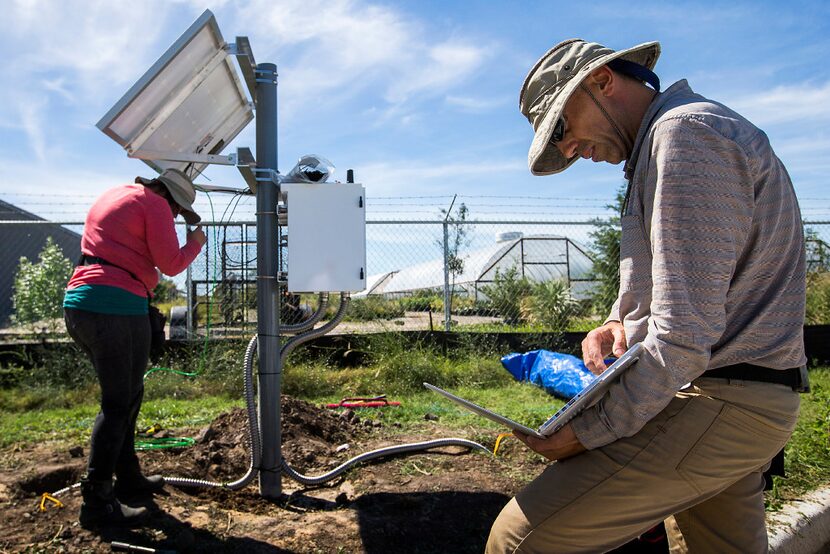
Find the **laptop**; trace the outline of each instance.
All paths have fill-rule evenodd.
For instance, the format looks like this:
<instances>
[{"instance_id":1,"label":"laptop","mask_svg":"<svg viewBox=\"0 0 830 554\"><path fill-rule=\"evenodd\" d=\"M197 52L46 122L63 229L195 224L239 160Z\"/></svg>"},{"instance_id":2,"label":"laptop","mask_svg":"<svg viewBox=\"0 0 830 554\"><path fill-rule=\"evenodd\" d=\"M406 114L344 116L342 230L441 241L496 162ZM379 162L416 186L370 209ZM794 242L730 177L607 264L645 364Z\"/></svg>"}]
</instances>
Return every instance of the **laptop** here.
<instances>
[{"instance_id":1,"label":"laptop","mask_svg":"<svg viewBox=\"0 0 830 554\"><path fill-rule=\"evenodd\" d=\"M542 439L555 433L580 412L595 403L619 377L622 373L634 364L642 354L643 350L642 345L638 343L631 347L602 373L598 376L537 429L533 429L428 383L422 383L425 387L442 395L470 411L516 431Z\"/></svg>"}]
</instances>

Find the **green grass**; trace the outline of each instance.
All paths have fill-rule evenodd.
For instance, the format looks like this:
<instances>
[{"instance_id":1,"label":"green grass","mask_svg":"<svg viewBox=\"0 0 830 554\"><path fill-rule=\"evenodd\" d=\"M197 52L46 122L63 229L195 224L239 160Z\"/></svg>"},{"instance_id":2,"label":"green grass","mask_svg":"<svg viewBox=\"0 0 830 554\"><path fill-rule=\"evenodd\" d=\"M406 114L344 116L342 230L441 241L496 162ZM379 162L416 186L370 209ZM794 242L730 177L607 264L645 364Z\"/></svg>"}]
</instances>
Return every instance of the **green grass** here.
<instances>
[{"instance_id":1,"label":"green grass","mask_svg":"<svg viewBox=\"0 0 830 554\"><path fill-rule=\"evenodd\" d=\"M427 432L437 424L424 418L427 413L439 416L439 424L490 446L501 429L497 425L461 409L422 388L423 380L449 389L530 426L537 426L562 403L535 386L515 382L501 366L495 347L473 341L443 353L440 348L387 338L362 346L367 365L345 368L326 361L324 356L308 357L299 352L290 357L283 374L283 393L319 404L337 401L346 396L385 395L402 403L402 407L359 411L362 418L379 419L389 426L395 424L403 432ZM61 385L46 368L27 371L29 378L16 387L0 389L0 448L50 441L59 444L85 444L98 409L98 385L78 377L79 369L73 370L78 382ZM166 361L166 365L179 370L201 367L201 374L194 378L158 371L148 378L139 426L157 425L169 429L204 426L219 414L242 404L240 345L212 349L204 355L190 355ZM813 392L803 396L799 424L789 444L786 459L787 479L775 479L775 489L766 496L771 510L787 500L830 482L830 450L827 439L830 422L830 367L810 370ZM61 358L60 368L80 367L74 358Z\"/></svg>"},{"instance_id":2,"label":"green grass","mask_svg":"<svg viewBox=\"0 0 830 554\"><path fill-rule=\"evenodd\" d=\"M505 430L495 423L475 415L432 392L423 391L396 395L388 395L388 400L400 401L402 406L379 409L361 409L358 414L363 418L380 420L387 424L396 423L401 425L404 430L423 427L425 414L437 415L442 426L460 429L472 427L486 429L492 429L494 433ZM548 395L541 389L532 385L512 381L503 386L483 388L471 386L452 387L452 391L486 407L491 408L511 418L535 427L541 424L563 402ZM336 403L343 397L328 395L307 399L315 404Z\"/></svg>"},{"instance_id":3,"label":"green grass","mask_svg":"<svg viewBox=\"0 0 830 554\"><path fill-rule=\"evenodd\" d=\"M510 325L502 322L494 322L492 323L479 323L460 325L456 326L454 330L460 332L494 333L549 333L558 331L542 325L527 323L522 323L514 325ZM564 331L569 332L589 332L602 324L602 319L598 317L586 316L572 318Z\"/></svg>"},{"instance_id":4,"label":"green grass","mask_svg":"<svg viewBox=\"0 0 830 554\"><path fill-rule=\"evenodd\" d=\"M786 479L775 478L775 487L768 496L770 503L774 504L830 483L830 368L817 368L810 371L811 393L801 396L801 407L798 425L793 434L786 449L785 458L785 467Z\"/></svg>"},{"instance_id":5,"label":"green grass","mask_svg":"<svg viewBox=\"0 0 830 554\"><path fill-rule=\"evenodd\" d=\"M16 411L0 410L0 449L15 444L27 445L39 442L54 441L60 444L87 443L93 423L98 411L98 402L91 397L85 403L69 408L43 408L35 410ZM243 404L242 400L215 396L207 396L199 399L184 400L169 398L149 400L143 403L138 424L139 429L157 424L166 429L206 425L219 414L232 408Z\"/></svg>"}]
</instances>

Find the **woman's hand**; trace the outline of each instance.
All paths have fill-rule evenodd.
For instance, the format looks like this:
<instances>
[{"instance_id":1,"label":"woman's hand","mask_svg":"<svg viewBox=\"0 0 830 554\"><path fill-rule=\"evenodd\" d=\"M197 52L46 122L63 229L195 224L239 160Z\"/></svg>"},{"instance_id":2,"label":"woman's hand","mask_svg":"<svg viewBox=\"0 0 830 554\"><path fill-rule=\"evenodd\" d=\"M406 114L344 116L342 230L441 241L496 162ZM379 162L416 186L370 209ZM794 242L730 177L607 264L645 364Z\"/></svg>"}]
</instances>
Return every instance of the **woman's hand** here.
<instances>
[{"instance_id":1,"label":"woman's hand","mask_svg":"<svg viewBox=\"0 0 830 554\"><path fill-rule=\"evenodd\" d=\"M206 236L203 230L201 224L193 229L187 232L187 241L194 240L199 243L200 246L204 246L206 243Z\"/></svg>"}]
</instances>

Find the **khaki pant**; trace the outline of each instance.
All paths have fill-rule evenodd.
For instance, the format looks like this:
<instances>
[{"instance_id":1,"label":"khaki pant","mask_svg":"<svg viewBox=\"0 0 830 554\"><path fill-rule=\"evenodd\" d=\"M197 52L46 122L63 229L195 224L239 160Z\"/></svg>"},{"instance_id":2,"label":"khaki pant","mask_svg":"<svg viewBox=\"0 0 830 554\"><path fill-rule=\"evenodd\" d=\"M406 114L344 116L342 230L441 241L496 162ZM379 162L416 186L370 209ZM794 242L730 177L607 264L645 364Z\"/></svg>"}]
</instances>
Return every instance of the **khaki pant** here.
<instances>
[{"instance_id":1,"label":"khaki pant","mask_svg":"<svg viewBox=\"0 0 830 554\"><path fill-rule=\"evenodd\" d=\"M771 458L785 445L797 421L799 398L788 386L747 381L703 378L677 394L667 407L633 436L560 462L553 463L505 506L492 527L487 546L488 554L509 552L538 553L603 552L625 543L674 513L689 552L752 553L767 551L763 496L763 471Z\"/></svg>"}]
</instances>

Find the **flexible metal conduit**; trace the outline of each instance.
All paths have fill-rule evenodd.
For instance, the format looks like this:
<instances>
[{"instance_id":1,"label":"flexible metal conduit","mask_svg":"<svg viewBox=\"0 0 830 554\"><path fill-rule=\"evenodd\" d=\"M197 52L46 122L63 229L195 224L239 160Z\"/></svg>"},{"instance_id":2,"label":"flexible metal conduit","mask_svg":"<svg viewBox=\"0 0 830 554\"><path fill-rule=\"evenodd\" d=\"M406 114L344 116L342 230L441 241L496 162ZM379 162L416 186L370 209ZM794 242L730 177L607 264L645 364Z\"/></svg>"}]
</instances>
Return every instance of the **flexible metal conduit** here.
<instances>
[{"instance_id":1,"label":"flexible metal conduit","mask_svg":"<svg viewBox=\"0 0 830 554\"><path fill-rule=\"evenodd\" d=\"M340 293L340 304L335 315L330 321L318 328L293 337L287 341L280 351L281 367L283 367L287 356L298 346L314 338L324 335L338 325L343 318L350 301L350 295L347 293Z\"/></svg>"},{"instance_id":2,"label":"flexible metal conduit","mask_svg":"<svg viewBox=\"0 0 830 554\"><path fill-rule=\"evenodd\" d=\"M324 292L319 294L318 308L309 319L292 325L280 325L279 330L281 334L286 333L300 333L313 327L324 315L328 306L329 293Z\"/></svg>"},{"instance_id":3,"label":"flexible metal conduit","mask_svg":"<svg viewBox=\"0 0 830 554\"><path fill-rule=\"evenodd\" d=\"M306 476L293 469L283 457L281 464L283 470L287 476L304 485L311 486L319 485L335 478L357 464L376 458L454 445L490 452L487 448L478 443L460 438L447 438L415 443L405 444L378 449L361 454L345 462L327 473L317 476ZM341 293L340 302L337 313L329 322L319 328L294 337L287 342L281 349L281 361L283 366L288 355L299 345L319 336L323 335L338 325L345 315L346 310L350 301L349 293Z\"/></svg>"},{"instance_id":4,"label":"flexible metal conduit","mask_svg":"<svg viewBox=\"0 0 830 554\"><path fill-rule=\"evenodd\" d=\"M180 477L165 477L165 482L178 487L223 488L235 491L246 486L256 477L261 457L261 440L253 384L253 362L258 346L258 337L254 336L249 342L245 352L243 381L248 420L249 468L244 475L235 481L227 483ZM283 457L281 467L287 476L304 485L311 486L319 485L335 478L357 464L381 457L426 450L448 446L458 446L490 452L486 447L473 441L459 438L446 438L386 447L364 453L348 460L327 473L317 476L306 476L293 469ZM341 292L341 304L335 316L328 323L317 329L291 338L281 350L282 360L297 346L311 339L324 334L337 325L342 319L349 301L349 295ZM52 493L52 497L80 487L80 482Z\"/></svg>"},{"instance_id":5,"label":"flexible metal conduit","mask_svg":"<svg viewBox=\"0 0 830 554\"><path fill-rule=\"evenodd\" d=\"M258 418L254 393L253 380L253 360L257 350L258 337L254 336L249 342L245 352L243 381L248 420L249 464L247 472L240 478L235 481L228 483L215 482L207 480L178 477L165 477L166 482L176 486L189 487L216 488L226 488L232 490L241 489L250 483L257 475L261 456L261 443Z\"/></svg>"},{"instance_id":6,"label":"flexible metal conduit","mask_svg":"<svg viewBox=\"0 0 830 554\"><path fill-rule=\"evenodd\" d=\"M316 486L335 478L353 466L360 463L381 457L425 450L447 446L459 446L481 450L489 454L489 450L481 444L469 440L458 438L447 438L387 447L378 449L361 454L347 461L330 471L322 475L314 477L300 474L290 466L283 457L282 468L287 476L307 486Z\"/></svg>"}]
</instances>

